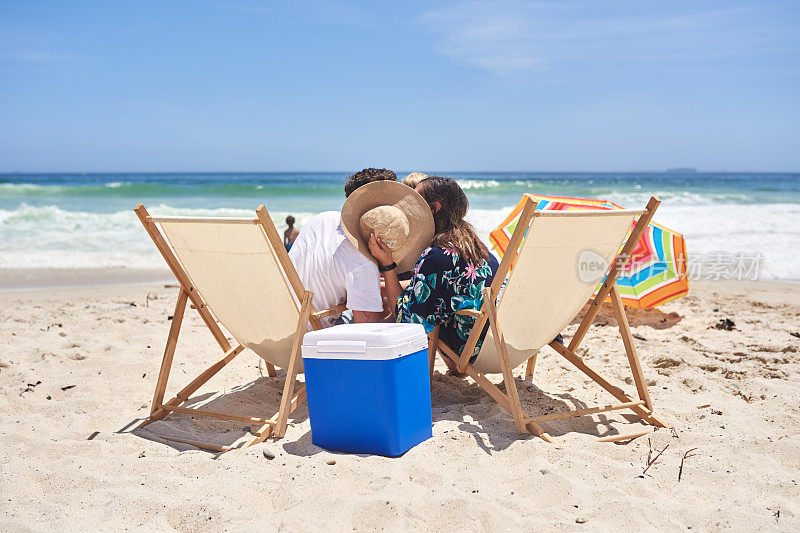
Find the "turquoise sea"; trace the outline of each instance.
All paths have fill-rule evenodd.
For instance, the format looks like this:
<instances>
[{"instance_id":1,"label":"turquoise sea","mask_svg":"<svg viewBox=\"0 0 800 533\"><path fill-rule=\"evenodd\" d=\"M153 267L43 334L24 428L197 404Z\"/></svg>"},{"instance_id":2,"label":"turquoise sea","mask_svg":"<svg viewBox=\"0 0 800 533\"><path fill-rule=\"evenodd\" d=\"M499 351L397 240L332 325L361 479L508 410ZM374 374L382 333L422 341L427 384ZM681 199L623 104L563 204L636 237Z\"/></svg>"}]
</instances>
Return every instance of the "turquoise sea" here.
<instances>
[{"instance_id":1,"label":"turquoise sea","mask_svg":"<svg viewBox=\"0 0 800 533\"><path fill-rule=\"evenodd\" d=\"M0 174L0 268L95 268L100 267L161 268L161 260L131 210L138 202L144 203L153 214L225 216L250 216L261 202L266 205L281 230L287 214L293 214L301 225L316 212L340 208L344 200L343 183L349 172L323 172L319 173L120 173ZM703 172L617 173L474 172L470 173L427 172L457 178L471 200L469 218L485 238L525 193L608 199L628 208L643 207L650 195L659 195L663 201L655 221L686 235L688 254L692 255L737 254L759 255L761 279L800 280L800 173L707 173Z\"/></svg>"}]
</instances>

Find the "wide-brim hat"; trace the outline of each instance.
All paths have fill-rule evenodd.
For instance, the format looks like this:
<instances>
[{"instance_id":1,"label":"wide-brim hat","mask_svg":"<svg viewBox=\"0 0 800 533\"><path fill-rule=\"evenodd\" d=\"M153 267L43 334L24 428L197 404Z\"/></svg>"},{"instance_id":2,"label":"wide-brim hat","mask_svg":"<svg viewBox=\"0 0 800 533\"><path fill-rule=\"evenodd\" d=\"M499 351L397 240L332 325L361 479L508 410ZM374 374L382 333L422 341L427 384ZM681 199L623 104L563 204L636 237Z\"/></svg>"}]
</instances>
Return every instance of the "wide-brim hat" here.
<instances>
[{"instance_id":1,"label":"wide-brim hat","mask_svg":"<svg viewBox=\"0 0 800 533\"><path fill-rule=\"evenodd\" d=\"M413 189L396 181L381 180L366 184L353 191L345 202L341 212L341 221L343 230L349 241L364 255L371 260L375 261L369 249L368 242L372 232L390 248L399 272L406 272L412 269L420 255L430 244L434 236L434 220L429 206L422 196Z\"/></svg>"}]
</instances>

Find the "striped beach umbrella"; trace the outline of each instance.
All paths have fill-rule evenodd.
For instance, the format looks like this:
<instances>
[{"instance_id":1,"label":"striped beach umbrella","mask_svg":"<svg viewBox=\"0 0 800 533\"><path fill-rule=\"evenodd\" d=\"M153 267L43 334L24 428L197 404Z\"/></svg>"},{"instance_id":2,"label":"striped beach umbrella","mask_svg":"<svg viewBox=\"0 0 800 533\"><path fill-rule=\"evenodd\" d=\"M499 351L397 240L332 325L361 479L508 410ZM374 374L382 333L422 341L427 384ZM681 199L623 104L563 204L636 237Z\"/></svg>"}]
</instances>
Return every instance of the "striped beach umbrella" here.
<instances>
[{"instance_id":1,"label":"striped beach umbrella","mask_svg":"<svg viewBox=\"0 0 800 533\"><path fill-rule=\"evenodd\" d=\"M617 279L617 283L622 301L627 306L637 308L650 308L681 297L688 293L689 288L687 271L685 241L683 235L655 223L651 223L636 245L624 270ZM536 210L577 210L598 209L603 210L622 209L619 205L605 200L587 199L526 194L525 196L537 202ZM507 248L525 203L524 197L502 223L490 233L490 240L494 248L501 257Z\"/></svg>"}]
</instances>

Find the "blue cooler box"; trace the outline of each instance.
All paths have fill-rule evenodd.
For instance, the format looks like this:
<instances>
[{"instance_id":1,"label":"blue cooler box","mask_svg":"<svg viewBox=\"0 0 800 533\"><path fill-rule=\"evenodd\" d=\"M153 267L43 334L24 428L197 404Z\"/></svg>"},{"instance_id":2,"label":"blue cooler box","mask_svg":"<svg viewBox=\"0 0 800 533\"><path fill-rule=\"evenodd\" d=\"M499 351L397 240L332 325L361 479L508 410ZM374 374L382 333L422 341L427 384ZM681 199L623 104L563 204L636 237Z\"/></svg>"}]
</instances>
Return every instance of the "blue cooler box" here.
<instances>
[{"instance_id":1,"label":"blue cooler box","mask_svg":"<svg viewBox=\"0 0 800 533\"><path fill-rule=\"evenodd\" d=\"M401 455L414 446L432 436L431 398L426 335L423 326L416 324L347 324L307 333L304 337L302 349L312 440L315 445L332 450L393 456Z\"/></svg>"}]
</instances>

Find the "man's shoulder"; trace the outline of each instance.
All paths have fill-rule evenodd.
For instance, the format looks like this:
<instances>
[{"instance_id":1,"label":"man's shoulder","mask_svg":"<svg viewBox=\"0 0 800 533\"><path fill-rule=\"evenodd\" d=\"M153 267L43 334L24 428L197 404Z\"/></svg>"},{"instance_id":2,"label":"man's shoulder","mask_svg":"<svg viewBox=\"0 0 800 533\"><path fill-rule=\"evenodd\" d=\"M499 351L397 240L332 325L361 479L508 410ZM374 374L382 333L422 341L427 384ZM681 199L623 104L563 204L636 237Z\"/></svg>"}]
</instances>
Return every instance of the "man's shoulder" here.
<instances>
[{"instance_id":1,"label":"man's shoulder","mask_svg":"<svg viewBox=\"0 0 800 533\"><path fill-rule=\"evenodd\" d=\"M331 225L334 227L338 226L341 216L338 211L326 211L313 216L305 225L305 227L314 226L327 226Z\"/></svg>"},{"instance_id":2,"label":"man's shoulder","mask_svg":"<svg viewBox=\"0 0 800 533\"><path fill-rule=\"evenodd\" d=\"M301 231L295 234L294 244L290 252L290 257L295 258L309 253L321 242L326 242L335 241L335 234L338 223L338 212L332 211L318 214L309 219L304 225Z\"/></svg>"},{"instance_id":3,"label":"man's shoulder","mask_svg":"<svg viewBox=\"0 0 800 533\"><path fill-rule=\"evenodd\" d=\"M331 240L336 240L338 237L340 221L340 213L336 211L328 211L317 214L307 221L298 235L298 239L302 238L305 240L310 239L314 241L321 239L326 241Z\"/></svg>"}]
</instances>

